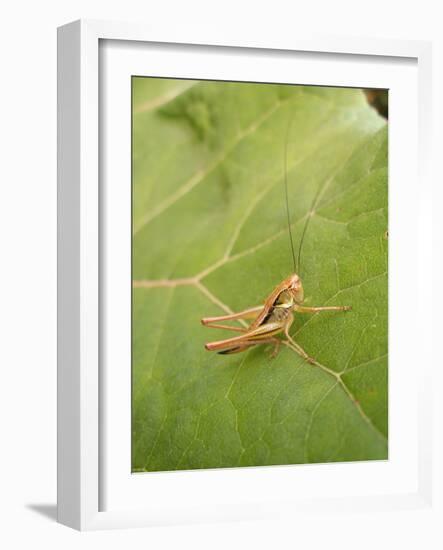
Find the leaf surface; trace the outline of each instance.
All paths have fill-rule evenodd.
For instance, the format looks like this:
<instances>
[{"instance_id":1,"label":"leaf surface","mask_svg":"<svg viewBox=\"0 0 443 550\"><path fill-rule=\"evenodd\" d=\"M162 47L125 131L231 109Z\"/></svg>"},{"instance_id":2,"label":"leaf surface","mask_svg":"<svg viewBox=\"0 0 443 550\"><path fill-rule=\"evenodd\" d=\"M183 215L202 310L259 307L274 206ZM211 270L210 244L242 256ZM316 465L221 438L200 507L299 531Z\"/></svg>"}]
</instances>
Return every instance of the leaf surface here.
<instances>
[{"instance_id":1,"label":"leaf surface","mask_svg":"<svg viewBox=\"0 0 443 550\"><path fill-rule=\"evenodd\" d=\"M387 124L366 102L361 90L310 87L135 78L133 82L133 383L132 471L146 471L380 459L387 459ZM310 365L285 345L273 360L266 345L230 357L206 352L203 343L228 337L233 333L200 326L200 318L260 305L276 285L293 271L284 204L284 154L286 141L290 209L294 242L298 245L306 219L310 215L301 255L301 274L305 292L305 305L352 305L352 312L297 315L290 334L320 365Z\"/></svg>"}]
</instances>

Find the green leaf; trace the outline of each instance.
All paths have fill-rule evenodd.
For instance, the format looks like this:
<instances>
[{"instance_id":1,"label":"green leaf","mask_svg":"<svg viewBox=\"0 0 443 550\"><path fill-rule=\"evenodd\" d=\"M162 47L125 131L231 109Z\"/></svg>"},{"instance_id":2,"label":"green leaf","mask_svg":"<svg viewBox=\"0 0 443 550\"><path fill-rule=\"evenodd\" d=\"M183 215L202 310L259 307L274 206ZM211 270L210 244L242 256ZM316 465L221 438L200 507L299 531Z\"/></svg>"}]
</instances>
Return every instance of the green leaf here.
<instances>
[{"instance_id":1,"label":"green leaf","mask_svg":"<svg viewBox=\"0 0 443 550\"><path fill-rule=\"evenodd\" d=\"M146 471L380 459L387 459L387 124L366 102L361 90L314 87L133 78L133 392L132 471ZM260 305L275 286L293 271L286 219L283 179L285 142L287 146L289 205L296 248L316 193L320 192L307 227L300 262L306 305L352 305L352 311L297 315L290 334L320 365L310 365L285 344L275 359L265 345L229 356L206 352L204 343L233 335L228 332L201 326L200 318Z\"/></svg>"}]
</instances>

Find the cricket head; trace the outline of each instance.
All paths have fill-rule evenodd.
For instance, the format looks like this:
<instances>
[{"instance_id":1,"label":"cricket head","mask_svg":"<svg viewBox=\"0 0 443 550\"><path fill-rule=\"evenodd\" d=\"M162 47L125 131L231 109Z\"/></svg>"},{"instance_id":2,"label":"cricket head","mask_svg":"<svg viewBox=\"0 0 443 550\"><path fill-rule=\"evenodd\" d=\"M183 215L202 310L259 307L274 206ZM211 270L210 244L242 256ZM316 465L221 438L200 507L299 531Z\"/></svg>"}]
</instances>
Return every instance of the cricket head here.
<instances>
[{"instance_id":1,"label":"cricket head","mask_svg":"<svg viewBox=\"0 0 443 550\"><path fill-rule=\"evenodd\" d=\"M304 299L304 293L302 283L300 277L295 273L286 279L287 285L287 289L291 296L294 302L301 304Z\"/></svg>"}]
</instances>

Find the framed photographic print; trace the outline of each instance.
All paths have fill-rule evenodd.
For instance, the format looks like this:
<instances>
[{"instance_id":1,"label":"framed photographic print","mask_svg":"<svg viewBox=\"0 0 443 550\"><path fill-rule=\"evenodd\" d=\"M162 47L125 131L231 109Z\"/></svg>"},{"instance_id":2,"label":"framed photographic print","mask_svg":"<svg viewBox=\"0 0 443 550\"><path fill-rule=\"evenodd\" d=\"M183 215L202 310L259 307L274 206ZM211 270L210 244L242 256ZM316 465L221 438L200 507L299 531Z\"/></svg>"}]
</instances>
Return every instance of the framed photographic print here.
<instances>
[{"instance_id":1,"label":"framed photographic print","mask_svg":"<svg viewBox=\"0 0 443 550\"><path fill-rule=\"evenodd\" d=\"M364 90L316 86L166 79L132 76L132 219L132 472L383 459L388 459L387 331L388 295L388 229L387 208L388 160L387 120L370 106Z\"/></svg>"},{"instance_id":2,"label":"framed photographic print","mask_svg":"<svg viewBox=\"0 0 443 550\"><path fill-rule=\"evenodd\" d=\"M321 508L324 502L361 509L428 506L432 487L430 437L424 420L429 412L430 340L419 321L426 299L425 249L420 244L428 237L426 160L429 114L428 82L430 55L427 43L392 42L298 37L285 42L213 41L210 45L184 36L156 36L142 27L115 23L75 22L59 30L59 521L83 529L263 517Z\"/></svg>"}]
</instances>

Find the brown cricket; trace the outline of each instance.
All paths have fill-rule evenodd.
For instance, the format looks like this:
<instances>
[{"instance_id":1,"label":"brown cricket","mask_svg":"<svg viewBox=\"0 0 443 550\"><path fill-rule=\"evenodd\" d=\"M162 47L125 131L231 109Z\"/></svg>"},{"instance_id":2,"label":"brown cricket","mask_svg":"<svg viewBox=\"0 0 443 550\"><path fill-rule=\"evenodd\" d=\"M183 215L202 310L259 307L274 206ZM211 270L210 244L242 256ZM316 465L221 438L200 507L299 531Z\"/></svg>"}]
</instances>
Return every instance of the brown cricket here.
<instances>
[{"instance_id":1,"label":"brown cricket","mask_svg":"<svg viewBox=\"0 0 443 550\"><path fill-rule=\"evenodd\" d=\"M290 335L289 331L294 319L294 312L303 313L314 313L322 311L345 311L350 310L352 306L323 306L311 307L303 306L304 294L301 278L295 271L299 271L301 250L308 223L314 208L320 192L317 192L304 226L300 241L298 253L298 260L296 264L291 228L288 199L287 172L287 147L289 131L291 124L291 120L287 127L284 162L284 179L286 202L286 211L290 243L294 267L294 273L279 283L266 299L264 304L235 313L220 316L203 318L201 321L203 325L212 328L224 329L242 333L241 335L205 344L205 349L223 354L239 353L259 344L274 344L273 357L277 354L282 340L275 336L283 333L289 342L290 346L306 360L311 363L315 362ZM232 326L218 323L223 321L253 319L248 327Z\"/></svg>"}]
</instances>

